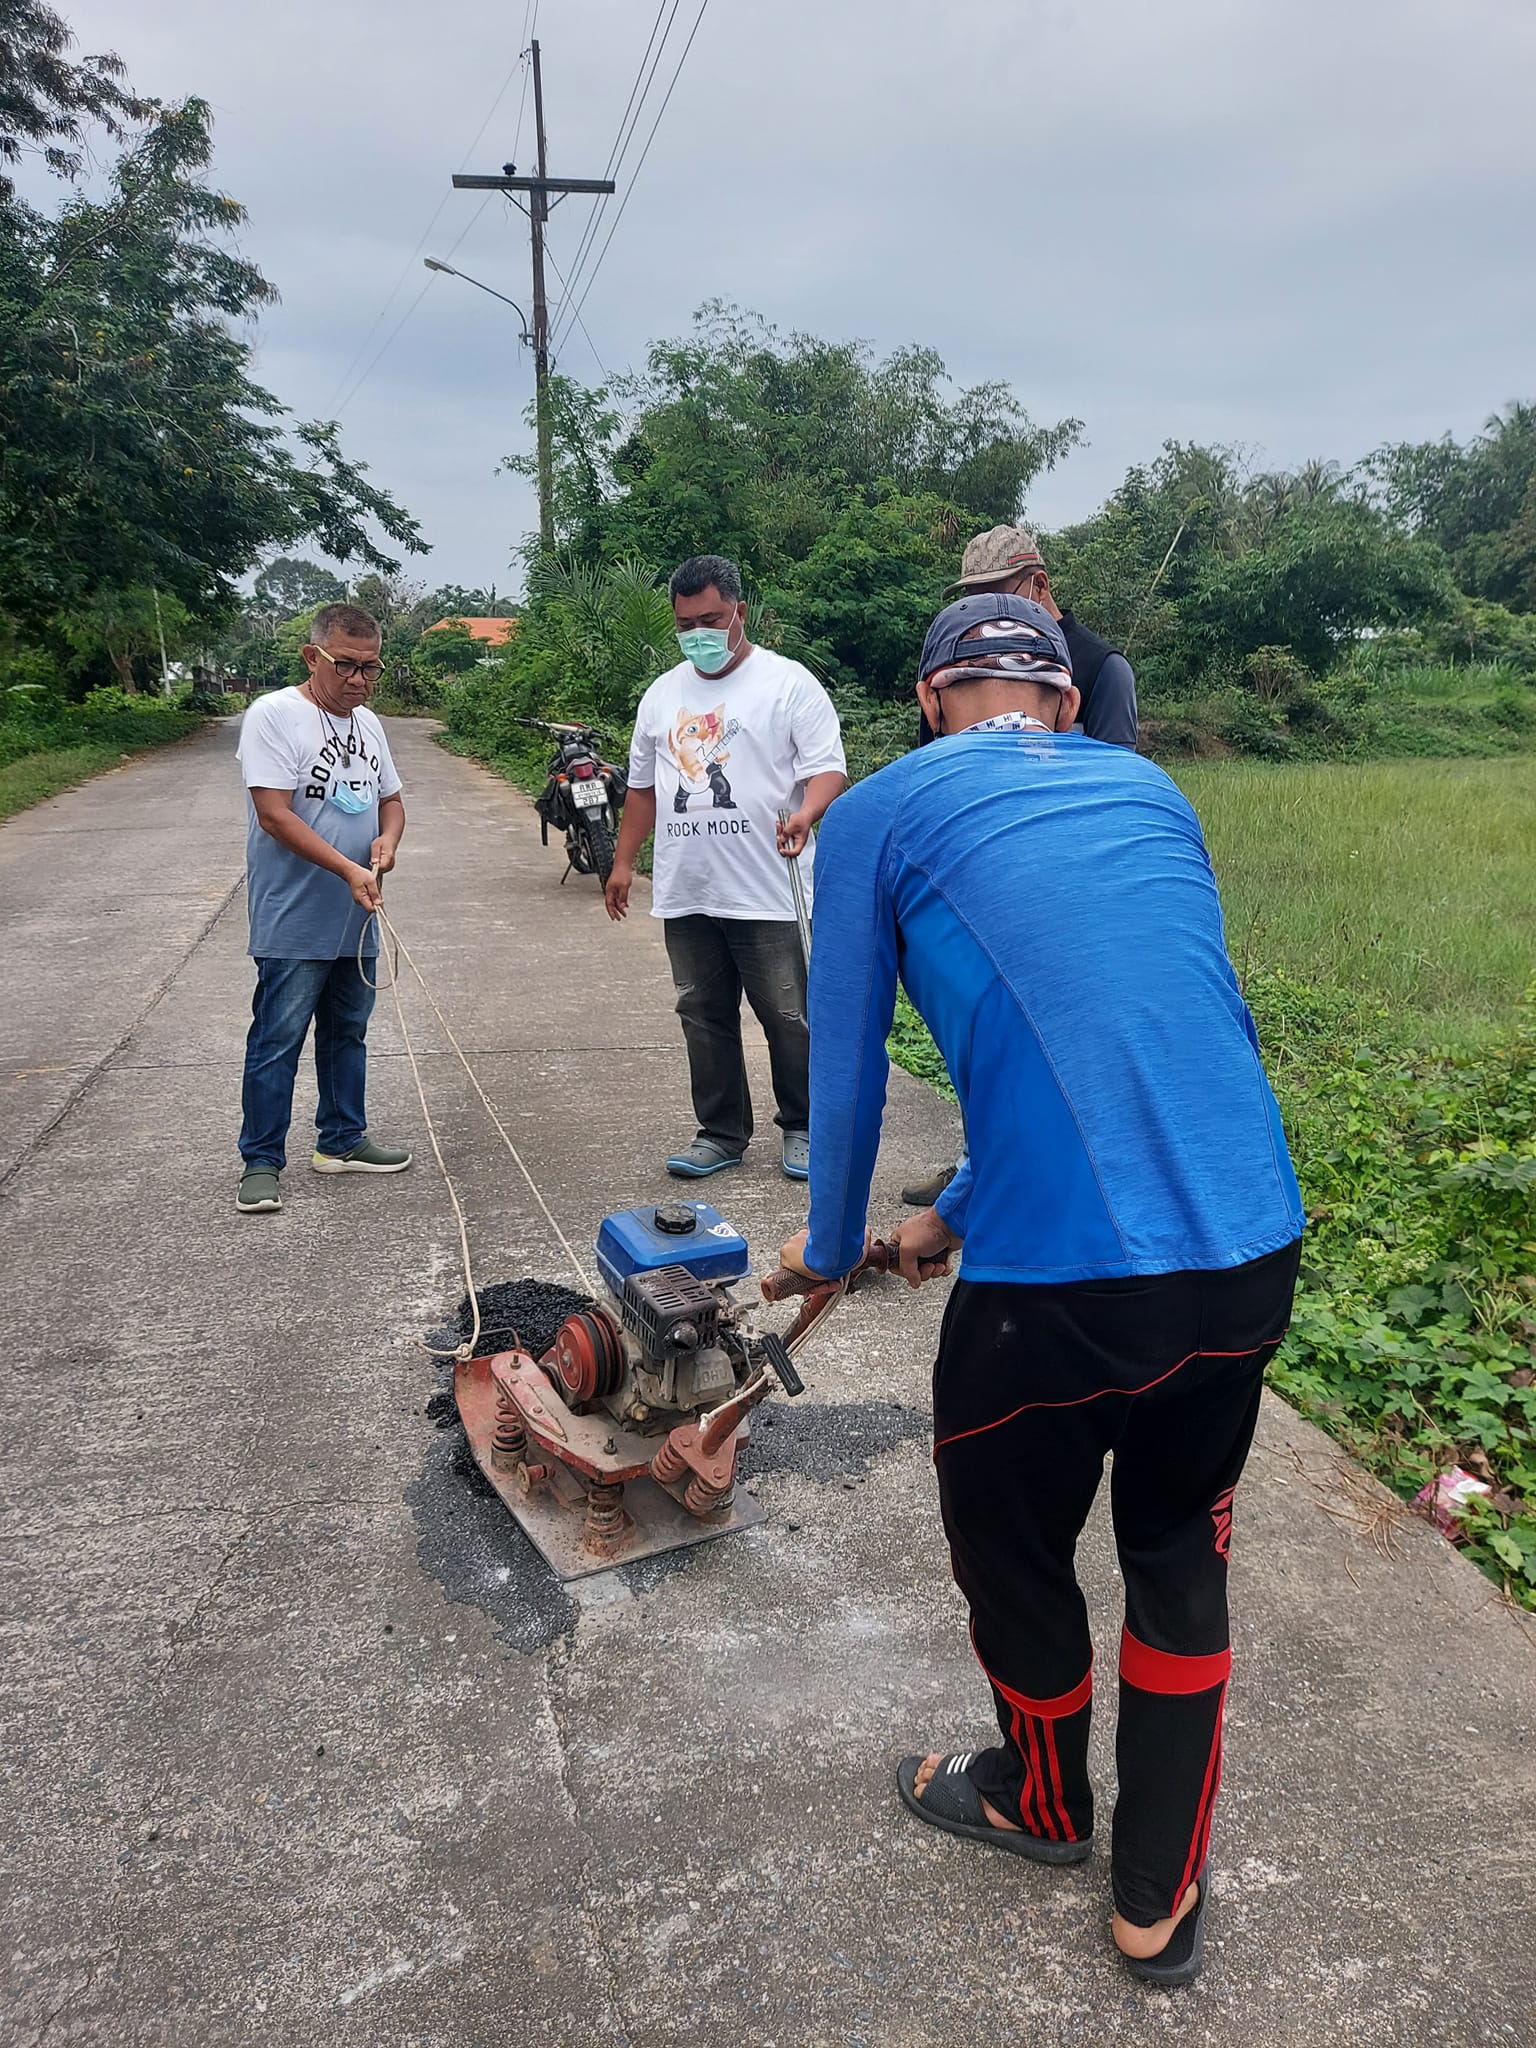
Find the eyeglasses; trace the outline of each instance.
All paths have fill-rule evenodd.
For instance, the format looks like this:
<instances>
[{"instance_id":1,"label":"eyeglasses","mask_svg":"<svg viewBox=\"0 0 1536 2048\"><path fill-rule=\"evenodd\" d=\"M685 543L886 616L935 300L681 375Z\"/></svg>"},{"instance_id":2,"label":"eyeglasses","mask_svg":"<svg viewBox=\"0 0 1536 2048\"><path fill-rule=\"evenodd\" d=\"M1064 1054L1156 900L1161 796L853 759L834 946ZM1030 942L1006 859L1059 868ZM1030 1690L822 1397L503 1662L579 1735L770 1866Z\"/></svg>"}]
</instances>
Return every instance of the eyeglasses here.
<instances>
[{"instance_id":1,"label":"eyeglasses","mask_svg":"<svg viewBox=\"0 0 1536 2048\"><path fill-rule=\"evenodd\" d=\"M326 659L331 665L338 681L346 682L357 678L370 685L376 682L382 674L383 664L378 660L355 661L351 659L334 657L323 647L316 646L315 651Z\"/></svg>"}]
</instances>

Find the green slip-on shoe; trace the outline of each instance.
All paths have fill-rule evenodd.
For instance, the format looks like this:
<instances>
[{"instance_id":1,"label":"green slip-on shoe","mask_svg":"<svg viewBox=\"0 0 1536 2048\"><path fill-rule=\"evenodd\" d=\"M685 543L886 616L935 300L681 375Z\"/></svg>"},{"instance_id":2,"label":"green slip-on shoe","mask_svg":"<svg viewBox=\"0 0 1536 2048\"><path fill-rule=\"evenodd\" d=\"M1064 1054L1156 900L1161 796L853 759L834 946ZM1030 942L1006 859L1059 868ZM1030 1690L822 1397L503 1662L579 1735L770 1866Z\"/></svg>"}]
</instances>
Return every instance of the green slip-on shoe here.
<instances>
[{"instance_id":1,"label":"green slip-on shoe","mask_svg":"<svg viewBox=\"0 0 1536 2048\"><path fill-rule=\"evenodd\" d=\"M326 1155L317 1150L312 1156L311 1166L317 1173L328 1174L356 1173L392 1174L404 1171L412 1164L412 1153L404 1148L386 1146L366 1137L346 1154L339 1157Z\"/></svg>"},{"instance_id":2,"label":"green slip-on shoe","mask_svg":"<svg viewBox=\"0 0 1536 2048\"><path fill-rule=\"evenodd\" d=\"M267 1168L249 1168L241 1174L237 1195L237 1209L245 1213L254 1213L278 1211L282 1208L279 1175L276 1170Z\"/></svg>"}]
</instances>

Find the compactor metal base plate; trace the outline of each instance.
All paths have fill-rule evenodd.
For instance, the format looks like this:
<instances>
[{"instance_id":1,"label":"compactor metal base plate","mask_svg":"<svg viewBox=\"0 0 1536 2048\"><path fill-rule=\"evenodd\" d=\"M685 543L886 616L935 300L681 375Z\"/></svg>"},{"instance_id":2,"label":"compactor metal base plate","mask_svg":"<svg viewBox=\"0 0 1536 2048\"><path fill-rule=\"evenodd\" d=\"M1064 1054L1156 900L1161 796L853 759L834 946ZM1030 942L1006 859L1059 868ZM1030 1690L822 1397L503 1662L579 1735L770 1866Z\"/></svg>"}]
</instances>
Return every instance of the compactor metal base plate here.
<instances>
[{"instance_id":1,"label":"compactor metal base plate","mask_svg":"<svg viewBox=\"0 0 1536 2048\"><path fill-rule=\"evenodd\" d=\"M498 1388L490 1357L479 1357L455 1365L455 1402L477 1465L553 1571L564 1581L586 1577L636 1560L704 1542L763 1522L765 1510L738 1486L731 1507L705 1517L694 1516L650 1476L630 1477L623 1485L624 1532L612 1555L596 1556L585 1546L586 1488L579 1476L530 1439L527 1462L543 1467L546 1476L529 1488L518 1471L498 1467L491 1454L498 1421ZM592 1420L599 1434L616 1446L615 1463L646 1460L666 1439L642 1438L592 1418L566 1417L573 1426Z\"/></svg>"}]
</instances>

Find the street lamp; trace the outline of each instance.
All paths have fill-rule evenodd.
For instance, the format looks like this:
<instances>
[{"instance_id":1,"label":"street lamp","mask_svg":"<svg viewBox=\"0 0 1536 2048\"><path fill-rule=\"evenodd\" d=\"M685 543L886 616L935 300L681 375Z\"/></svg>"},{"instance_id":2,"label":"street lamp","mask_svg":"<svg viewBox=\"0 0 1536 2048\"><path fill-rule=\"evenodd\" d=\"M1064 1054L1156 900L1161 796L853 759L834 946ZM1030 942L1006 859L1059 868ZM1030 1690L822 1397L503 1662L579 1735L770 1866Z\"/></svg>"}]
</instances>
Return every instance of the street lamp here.
<instances>
[{"instance_id":1,"label":"street lamp","mask_svg":"<svg viewBox=\"0 0 1536 2048\"><path fill-rule=\"evenodd\" d=\"M518 312L523 329L521 339L524 345L532 345L532 337L528 330L527 319L520 306L504 294L446 263L426 256L423 261L427 270L460 278L502 301Z\"/></svg>"}]
</instances>

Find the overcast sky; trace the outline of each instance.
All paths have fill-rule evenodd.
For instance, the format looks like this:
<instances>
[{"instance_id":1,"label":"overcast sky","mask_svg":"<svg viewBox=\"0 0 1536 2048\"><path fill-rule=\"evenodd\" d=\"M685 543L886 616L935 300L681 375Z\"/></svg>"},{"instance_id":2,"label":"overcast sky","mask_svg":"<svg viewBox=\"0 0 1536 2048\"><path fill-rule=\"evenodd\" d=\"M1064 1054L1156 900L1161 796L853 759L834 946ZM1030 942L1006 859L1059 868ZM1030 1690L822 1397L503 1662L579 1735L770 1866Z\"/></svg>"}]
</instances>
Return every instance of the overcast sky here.
<instances>
[{"instance_id":1,"label":"overcast sky","mask_svg":"<svg viewBox=\"0 0 1536 2048\"><path fill-rule=\"evenodd\" d=\"M1029 510L1045 526L1085 514L1169 436L1246 443L1272 466L1323 456L1349 461L1386 439L1469 433L1509 398L1535 398L1536 9L1531 0L790 0L708 0L701 29L582 315L609 371L637 364L649 338L682 332L702 300L719 295L789 326L888 349L915 340L937 347L957 382L1007 378L1036 419L1082 418L1089 444L1036 486ZM243 246L283 294L257 330L259 376L300 418L341 416L346 447L419 518L434 551L410 570L434 583L509 584L511 547L535 517L528 487L495 471L499 456L524 446L532 370L513 312L455 278L437 276L382 355L377 352L427 282L421 255L448 258L528 306L527 227L500 199L450 191L453 170L532 166L531 93L518 131L525 0L241 0L55 0L87 50L116 48L141 92L206 97L215 108L216 181L250 211ZM542 0L537 9L552 173L601 176L656 12L649 0ZM568 274L591 202L569 198L550 224L553 260ZM683 0L619 196L698 6ZM584 380L600 371L579 331L562 347L561 368Z\"/></svg>"}]
</instances>

